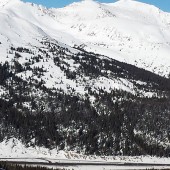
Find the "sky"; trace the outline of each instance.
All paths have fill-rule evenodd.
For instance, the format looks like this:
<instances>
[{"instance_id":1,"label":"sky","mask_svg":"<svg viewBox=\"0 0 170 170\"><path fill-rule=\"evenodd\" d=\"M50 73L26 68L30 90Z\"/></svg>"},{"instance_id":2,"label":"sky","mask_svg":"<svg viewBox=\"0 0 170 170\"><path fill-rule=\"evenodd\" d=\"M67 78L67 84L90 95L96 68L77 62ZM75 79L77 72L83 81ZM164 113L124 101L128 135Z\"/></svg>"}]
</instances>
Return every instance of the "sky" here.
<instances>
[{"instance_id":1,"label":"sky","mask_svg":"<svg viewBox=\"0 0 170 170\"><path fill-rule=\"evenodd\" d=\"M74 2L77 2L81 0L24 0L22 1L28 2L32 2L38 4L40 4L47 7L53 7L58 8L63 7ZM170 12L170 0L136 0L138 1L154 5L161 9L161 10L165 11ZM115 0L98 0L96 1L107 3L111 3L117 1Z\"/></svg>"}]
</instances>

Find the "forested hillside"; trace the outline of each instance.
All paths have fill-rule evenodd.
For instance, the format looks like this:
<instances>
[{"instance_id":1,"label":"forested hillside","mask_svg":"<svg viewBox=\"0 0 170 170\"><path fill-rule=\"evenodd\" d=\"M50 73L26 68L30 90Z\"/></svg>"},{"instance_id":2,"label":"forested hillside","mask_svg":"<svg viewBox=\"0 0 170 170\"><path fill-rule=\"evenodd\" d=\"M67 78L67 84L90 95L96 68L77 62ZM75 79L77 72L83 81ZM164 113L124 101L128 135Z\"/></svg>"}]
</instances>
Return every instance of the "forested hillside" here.
<instances>
[{"instance_id":1,"label":"forested hillside","mask_svg":"<svg viewBox=\"0 0 170 170\"><path fill-rule=\"evenodd\" d=\"M76 53L71 52L68 48L64 48L56 43L50 43L50 41L41 42L46 45L46 50L38 49L39 54L35 55L31 50L20 47L14 48L13 46L9 51L9 55L14 55L14 59L10 62L1 63L0 68L0 82L1 88L0 111L0 122L1 126L0 135L0 140L9 139L14 137L20 140L27 146L44 146L50 149L57 148L60 150L73 150L79 153L103 155L146 155L169 156L170 149L169 145L170 141L170 127L169 123L170 117L170 79L164 78L155 74L128 64L124 63L99 55L93 53L89 53L79 48L76 49ZM45 63L50 60L53 61L55 66L63 71L68 81L76 82L76 86L75 90L70 84L65 91L57 84L51 88L47 85L43 75L48 73ZM124 80L124 87L129 87L130 83L134 84L132 88L117 89L112 86L108 89L104 86L94 86L100 78L115 81ZM27 61L21 64L22 59L26 52L32 56ZM79 86L83 86L83 91L78 92ZM71 69L70 60L72 60L72 65L75 69ZM36 65L33 64L42 62L43 64ZM91 86L90 81L95 84ZM29 72L30 76L25 75Z\"/></svg>"},{"instance_id":2,"label":"forested hillside","mask_svg":"<svg viewBox=\"0 0 170 170\"><path fill-rule=\"evenodd\" d=\"M0 0L0 117L0 157L50 157L57 158L59 151L63 153L72 153L70 151L84 155L132 155L143 155L170 156L170 56L170 14L150 5L131 0L121 0L114 3L101 3L91 0L80 1L58 9L45 7L38 5L17 0Z\"/></svg>"}]
</instances>

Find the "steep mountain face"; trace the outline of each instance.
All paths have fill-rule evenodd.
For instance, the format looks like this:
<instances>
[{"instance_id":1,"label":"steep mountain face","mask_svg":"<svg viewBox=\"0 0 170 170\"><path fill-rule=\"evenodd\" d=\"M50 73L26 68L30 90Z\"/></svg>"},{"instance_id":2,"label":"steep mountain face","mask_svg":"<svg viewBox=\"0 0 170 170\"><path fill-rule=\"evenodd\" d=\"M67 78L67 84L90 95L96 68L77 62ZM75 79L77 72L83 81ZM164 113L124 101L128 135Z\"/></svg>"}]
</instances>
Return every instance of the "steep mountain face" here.
<instances>
[{"instance_id":1,"label":"steep mountain face","mask_svg":"<svg viewBox=\"0 0 170 170\"><path fill-rule=\"evenodd\" d=\"M47 35L59 41L67 44L73 46L75 45L83 47L85 50L105 55L111 58L134 65L164 76L168 76L170 71L170 61L169 57L170 41L170 14L162 11L156 7L131 0L121 0L112 4L102 4L95 1L83 1L76 3L74 3L64 8L58 9L47 9L43 7L32 4L25 4L17 0L12 1L10 0L1 0L1 15L7 14L9 18L7 19L13 19L7 27L8 32L11 32L16 23L22 23L23 26L19 28L18 33L22 37L32 31L31 35L34 34ZM18 40L16 36L14 41ZM10 25L14 22L14 26ZM26 27L26 30L22 29ZM34 27L31 30L30 27ZM17 35L16 31L14 35Z\"/></svg>"},{"instance_id":2,"label":"steep mountain face","mask_svg":"<svg viewBox=\"0 0 170 170\"><path fill-rule=\"evenodd\" d=\"M56 20L61 23L64 31L68 32L79 40L81 44L86 50L106 55L117 60L132 64L156 73L160 75L169 75L170 69L170 60L169 55L170 51L170 14L164 12L153 6L141 3L136 1L130 0L121 0L117 2L112 4L104 4L98 3L94 1L83 1L80 3L75 3L71 5L61 9L55 9L53 10Z\"/></svg>"},{"instance_id":3,"label":"steep mountain face","mask_svg":"<svg viewBox=\"0 0 170 170\"><path fill-rule=\"evenodd\" d=\"M170 36L169 27L170 15L161 11L154 7L129 0L122 0L113 4L102 4L92 1L84 1L72 4L62 9L48 9L44 7L22 2L18 0L0 0L0 7L0 47L0 142L9 141L14 137L28 147L42 146L49 149L70 150L87 154L112 155L137 155L146 154L162 156L169 156L170 136L170 79L166 78L170 72L169 45Z\"/></svg>"}]
</instances>

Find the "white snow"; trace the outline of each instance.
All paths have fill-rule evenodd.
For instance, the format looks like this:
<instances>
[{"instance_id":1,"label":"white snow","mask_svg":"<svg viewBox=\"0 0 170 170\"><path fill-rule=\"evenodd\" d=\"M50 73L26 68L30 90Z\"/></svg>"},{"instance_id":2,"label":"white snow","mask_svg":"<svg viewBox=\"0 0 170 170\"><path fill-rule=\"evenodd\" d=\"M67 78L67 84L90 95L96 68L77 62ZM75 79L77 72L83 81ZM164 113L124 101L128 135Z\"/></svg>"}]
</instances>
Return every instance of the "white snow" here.
<instances>
[{"instance_id":1,"label":"white snow","mask_svg":"<svg viewBox=\"0 0 170 170\"><path fill-rule=\"evenodd\" d=\"M32 50L37 54L37 48L43 46L40 42L44 38L57 40L63 47L66 43L68 49L73 50L68 46L78 46L80 45L89 51L91 51L108 56L117 60L129 63L164 76L168 76L170 72L170 14L162 11L156 7L135 1L127 0L122 0L115 3L107 4L89 0L73 3L66 7L57 9L48 9L42 6L29 3L25 3L19 0L0 0L0 22L2 26L0 28L0 56L1 54L0 62L11 61L14 55L8 53L11 46L17 47L19 46L26 47ZM41 78L46 82L46 86L50 88L56 87L61 88L66 92L69 86L78 92L84 94L84 88L87 84L82 85L82 80L77 86L77 83L66 78L63 72L59 68L55 66L52 59L45 63L41 61L32 66L45 66L45 68L48 72ZM102 77L97 80L89 82L91 86L95 83L96 87L105 87L108 92L111 89L123 89L133 93L133 86L131 82L124 82L127 80L104 80ZM70 70L76 70L77 66L71 60L67 61L70 66ZM27 54L24 54L23 58L19 60L22 63L26 62L26 58L31 57ZM32 74L21 73L18 76L25 74L25 78Z\"/></svg>"},{"instance_id":2,"label":"white snow","mask_svg":"<svg viewBox=\"0 0 170 170\"><path fill-rule=\"evenodd\" d=\"M17 45L22 43L26 45L30 44L38 45L36 39L40 39L45 36L53 38L71 46L84 44L84 48L90 51L106 55L112 58L132 64L137 65L137 66L154 72L161 75L168 75L170 71L170 14L162 11L159 9L153 6L135 1L129 0L123 0L113 3L99 3L95 1L88 0L75 3L72 4L63 8L55 9L47 9L47 8L29 3L24 3L18 0L1 0L0 7L0 20L2 27L0 27L0 33L1 41L3 40L2 45L0 45L1 56L5 55L7 47L11 44Z\"/></svg>"},{"instance_id":3,"label":"white snow","mask_svg":"<svg viewBox=\"0 0 170 170\"><path fill-rule=\"evenodd\" d=\"M164 76L168 76L170 72L170 14L162 11L156 7L135 1L129 0L121 0L115 3L106 4L90 0L86 0L72 4L66 7L58 9L48 9L44 7L29 3L24 3L18 0L0 0L0 62L11 61L14 55L9 53L10 46L19 47L27 47L37 54L37 47L43 46L40 42L45 37L51 40L53 39L57 41L63 46L69 47L72 53L77 53L68 46L82 45L86 50L102 54L114 59L132 64L137 66ZM11 139L0 142L0 157L25 158L32 158L65 159L77 159L91 161L91 160L108 161L133 162L143 162L170 163L170 158L137 157L106 157L102 158L96 157L85 157L82 155L76 155L75 153L59 152L56 149L50 150L40 147L25 147L18 139ZM45 63L41 61L32 66L44 66L47 71L42 78L46 83L46 86L50 88L57 87L62 88L67 92L69 86L75 89L78 93L83 94L87 84L83 84L82 80L77 82L67 79L62 70L55 66L51 58ZM111 89L123 89L133 93L133 84L124 79L114 80L108 79L100 76L97 80L89 80L88 85L93 88L104 88L108 91ZM20 59L21 64L25 62L31 56L27 54L22 54L24 58ZM18 74L27 80L27 77L32 76L32 72ZM69 60L70 68L73 70L77 68L71 59ZM0 96L3 94L4 89L0 88ZM136 82L142 85L146 82ZM152 96L154 94L150 93L148 95ZM88 80L89 77L84 78Z\"/></svg>"},{"instance_id":4,"label":"white snow","mask_svg":"<svg viewBox=\"0 0 170 170\"><path fill-rule=\"evenodd\" d=\"M103 162L108 163L120 163L118 164L127 163L136 163L165 164L169 164L170 166L170 158L163 158L147 156L100 156L102 157L96 156L86 156L82 154L78 154L74 152L63 151L59 151L56 149L49 150L49 149L43 147L39 147L35 146L35 147L31 146L31 143L26 147L22 142L15 138L10 138L12 139L6 139L2 142L0 144L0 160L3 159L7 159L5 160L11 159L18 160L24 160L29 161L38 160L42 162L44 161L59 162L57 161L67 162L71 161L72 162L98 162L99 164ZM32 145L34 142L34 140L32 140Z\"/></svg>"},{"instance_id":5,"label":"white snow","mask_svg":"<svg viewBox=\"0 0 170 170\"><path fill-rule=\"evenodd\" d=\"M56 20L61 23L64 29L63 30L68 33L68 32L79 40L83 44L85 44L85 49L102 54L106 55L112 58L132 64L133 64L146 69L152 71L161 75L165 75L169 74L170 64L169 49L170 51L169 41L170 43L170 14L164 12L153 6L134 1L129 0L125 1L119 1L115 3L107 4L103 4L93 1L84 1L80 3L74 3L64 8L58 9L53 9L55 16Z\"/></svg>"}]
</instances>

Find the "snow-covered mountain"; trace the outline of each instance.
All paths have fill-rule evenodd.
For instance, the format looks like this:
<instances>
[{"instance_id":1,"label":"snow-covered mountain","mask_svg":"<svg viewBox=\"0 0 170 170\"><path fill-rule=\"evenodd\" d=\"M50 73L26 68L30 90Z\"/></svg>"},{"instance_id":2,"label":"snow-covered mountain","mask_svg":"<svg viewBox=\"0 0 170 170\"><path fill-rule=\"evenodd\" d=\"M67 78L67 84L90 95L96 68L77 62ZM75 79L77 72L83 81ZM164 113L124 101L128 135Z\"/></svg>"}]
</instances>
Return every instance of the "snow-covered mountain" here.
<instances>
[{"instance_id":1,"label":"snow-covered mountain","mask_svg":"<svg viewBox=\"0 0 170 170\"><path fill-rule=\"evenodd\" d=\"M21 43L27 46L30 42L34 42L41 37L46 36L71 46L81 46L86 50L105 55L117 60L132 64L150 71L152 71L160 75L164 75L168 76L170 71L170 14L162 11L159 9L153 6L132 0L120 0L114 3L106 4L95 1L90 1L86 0L72 4L63 8L57 9L48 9L44 7L28 3L24 3L18 0L1 0L0 4L1 12L1 22L3 26L0 29L1 35L1 39L5 41L7 45ZM6 42L9 38L10 42Z\"/></svg>"},{"instance_id":2,"label":"snow-covered mountain","mask_svg":"<svg viewBox=\"0 0 170 170\"><path fill-rule=\"evenodd\" d=\"M19 0L0 0L0 118L0 145L10 149L11 145L23 146L24 150L28 148L44 147L54 151L59 150L75 151L88 154L111 155L115 154L132 155L148 154L153 155L168 155L170 143L169 121L170 117L170 79L166 78L170 72L170 14L162 11L153 6L130 0L123 0L110 4L104 4L90 0L83 1L58 9L48 9L42 6L23 2Z\"/></svg>"},{"instance_id":3,"label":"snow-covered mountain","mask_svg":"<svg viewBox=\"0 0 170 170\"><path fill-rule=\"evenodd\" d=\"M68 32L74 37L79 40L82 45L86 50L95 52L106 55L117 60L132 64L145 69L152 71L161 75L168 75L170 71L170 56L169 58L170 50L170 14L164 12L157 8L153 6L142 3L132 0L120 0L115 3L107 4L99 3L95 1L83 1L80 3L74 3L64 8L60 9L56 9L52 10L54 13L56 20L61 23L63 31Z\"/></svg>"}]
</instances>

